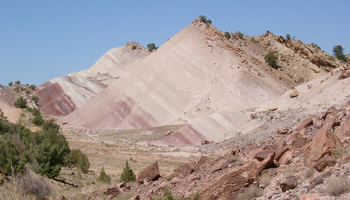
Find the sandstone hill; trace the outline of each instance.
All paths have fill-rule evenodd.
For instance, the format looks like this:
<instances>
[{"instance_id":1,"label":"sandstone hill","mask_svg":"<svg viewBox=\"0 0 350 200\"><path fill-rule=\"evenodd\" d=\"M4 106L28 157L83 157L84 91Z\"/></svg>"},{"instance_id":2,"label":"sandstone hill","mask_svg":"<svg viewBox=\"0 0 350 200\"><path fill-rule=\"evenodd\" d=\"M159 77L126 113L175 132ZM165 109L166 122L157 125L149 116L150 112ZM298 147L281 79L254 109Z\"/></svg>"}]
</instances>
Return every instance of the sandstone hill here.
<instances>
[{"instance_id":1,"label":"sandstone hill","mask_svg":"<svg viewBox=\"0 0 350 200\"><path fill-rule=\"evenodd\" d=\"M304 44L297 40L286 40L282 37L277 37L268 32L256 38L258 42L254 42L248 37L239 38L234 32L229 40L225 37L223 32L196 19L192 24L186 27L170 39L155 52L134 65L126 74L85 104L64 118L63 121L68 123L65 127L95 130L113 130L165 125L170 124L184 124L199 117L208 118L207 116L213 114L225 121L228 125L225 129L230 130L232 120L239 118L237 114L214 114L217 113L237 112L255 108L264 102L276 98L292 87L326 73L330 70L339 66L338 62L327 60L329 55L313 46ZM267 53L278 55L280 68L276 70L267 65L264 58ZM198 139L208 138L204 133Z\"/></svg>"},{"instance_id":2,"label":"sandstone hill","mask_svg":"<svg viewBox=\"0 0 350 200\"><path fill-rule=\"evenodd\" d=\"M41 106L40 111L45 114L56 116L64 116L72 112L94 97L105 88L113 82L122 76L131 68L133 63L136 63L148 55L148 51L137 43L131 42L125 46L109 50L106 54L101 57L93 66L88 69L51 80L38 87L35 95L39 97Z\"/></svg>"}]
</instances>

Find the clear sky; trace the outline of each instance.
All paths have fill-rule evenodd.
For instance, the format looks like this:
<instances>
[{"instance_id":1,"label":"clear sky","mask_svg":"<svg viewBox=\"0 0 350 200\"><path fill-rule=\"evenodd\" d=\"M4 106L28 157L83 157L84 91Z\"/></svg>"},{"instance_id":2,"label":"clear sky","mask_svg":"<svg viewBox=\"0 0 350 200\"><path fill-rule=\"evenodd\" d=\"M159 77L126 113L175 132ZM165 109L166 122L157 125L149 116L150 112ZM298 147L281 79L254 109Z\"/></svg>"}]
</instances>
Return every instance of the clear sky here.
<instances>
[{"instance_id":1,"label":"clear sky","mask_svg":"<svg viewBox=\"0 0 350 200\"><path fill-rule=\"evenodd\" d=\"M305 43L316 43L326 52L331 53L334 45L342 45L347 55L350 51L350 44L349 37L350 1L346 0L329 1L321 0L254 0L224 0L209 1L205 0L106 0L63 0L59 1L47 0L0 0L0 84L6 85L11 81L19 80L24 83L40 85L49 80L91 67L102 55L110 49L123 46L128 42L135 41L146 47L149 42L160 46L200 15L206 15L219 30L233 32L239 31L251 36L263 34L268 30L275 34L284 36L288 33Z\"/></svg>"}]
</instances>

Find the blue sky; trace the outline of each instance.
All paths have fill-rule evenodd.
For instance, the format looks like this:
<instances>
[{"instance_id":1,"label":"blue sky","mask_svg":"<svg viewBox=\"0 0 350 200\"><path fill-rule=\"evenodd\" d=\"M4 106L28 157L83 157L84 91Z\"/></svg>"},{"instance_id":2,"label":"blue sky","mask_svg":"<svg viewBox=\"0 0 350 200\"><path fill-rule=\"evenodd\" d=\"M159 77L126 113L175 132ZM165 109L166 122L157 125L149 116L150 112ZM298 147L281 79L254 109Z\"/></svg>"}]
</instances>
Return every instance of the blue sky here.
<instances>
[{"instance_id":1,"label":"blue sky","mask_svg":"<svg viewBox=\"0 0 350 200\"><path fill-rule=\"evenodd\" d=\"M263 34L268 30L275 34L284 36L288 33L305 43L316 43L326 52L331 53L334 45L342 45L346 53L350 53L349 28L350 11L349 11L350 1L342 0L333 1L313 0L302 1L280 0L273 1L249 0L244 1L226 0L209 1L203 0L160 0L156 1L136 0L121 1L94 0L64 0L60 1L46 0L19 1L15 0L0 0L0 84L5 85L9 82L19 80L24 83L40 85L49 80L91 67L102 55L110 49L122 46L131 41L139 42L143 47L152 42L160 46L200 15L206 15L219 30L234 32L239 31L251 36Z\"/></svg>"}]
</instances>

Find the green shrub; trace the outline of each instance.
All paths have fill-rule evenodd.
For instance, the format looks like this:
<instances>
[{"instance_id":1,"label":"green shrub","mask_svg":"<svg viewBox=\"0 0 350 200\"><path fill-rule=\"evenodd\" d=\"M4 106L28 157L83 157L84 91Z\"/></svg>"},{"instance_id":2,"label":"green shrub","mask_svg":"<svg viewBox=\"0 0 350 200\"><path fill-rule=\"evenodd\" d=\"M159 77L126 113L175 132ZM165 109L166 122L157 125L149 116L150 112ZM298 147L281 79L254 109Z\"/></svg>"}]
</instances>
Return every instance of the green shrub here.
<instances>
[{"instance_id":1,"label":"green shrub","mask_svg":"<svg viewBox=\"0 0 350 200\"><path fill-rule=\"evenodd\" d=\"M226 31L224 36L229 40L231 37L230 33L227 31Z\"/></svg>"},{"instance_id":2,"label":"green shrub","mask_svg":"<svg viewBox=\"0 0 350 200\"><path fill-rule=\"evenodd\" d=\"M272 67L276 69L278 68L277 61L278 57L272 54L266 54L265 57L265 61Z\"/></svg>"},{"instance_id":3,"label":"green shrub","mask_svg":"<svg viewBox=\"0 0 350 200\"><path fill-rule=\"evenodd\" d=\"M49 178L54 178L58 176L62 166L63 166L64 160L66 156L70 151L68 143L63 135L54 129L47 129L43 134L43 138L40 144L36 146L33 157L38 165L33 169L38 173L46 176Z\"/></svg>"},{"instance_id":4,"label":"green shrub","mask_svg":"<svg viewBox=\"0 0 350 200\"><path fill-rule=\"evenodd\" d=\"M58 132L59 130L59 125L58 125L55 123L51 121L47 121L49 122L44 122L42 125L42 127L44 131L53 132Z\"/></svg>"},{"instance_id":5,"label":"green shrub","mask_svg":"<svg viewBox=\"0 0 350 200\"><path fill-rule=\"evenodd\" d=\"M311 43L312 46L318 48L320 51L321 49L321 47L314 43Z\"/></svg>"},{"instance_id":6,"label":"green shrub","mask_svg":"<svg viewBox=\"0 0 350 200\"><path fill-rule=\"evenodd\" d=\"M12 86L13 85L12 81L8 83L8 86Z\"/></svg>"},{"instance_id":7,"label":"green shrub","mask_svg":"<svg viewBox=\"0 0 350 200\"><path fill-rule=\"evenodd\" d=\"M239 38L243 39L244 35L244 33L243 33L239 31L236 33Z\"/></svg>"},{"instance_id":8,"label":"green shrub","mask_svg":"<svg viewBox=\"0 0 350 200\"><path fill-rule=\"evenodd\" d=\"M251 43L252 42L256 43L257 42L253 36L251 39Z\"/></svg>"},{"instance_id":9,"label":"green shrub","mask_svg":"<svg viewBox=\"0 0 350 200\"><path fill-rule=\"evenodd\" d=\"M26 100L23 99L23 97L19 97L19 99L18 97L14 103L14 106L18 108L26 108Z\"/></svg>"},{"instance_id":10,"label":"green shrub","mask_svg":"<svg viewBox=\"0 0 350 200\"><path fill-rule=\"evenodd\" d=\"M41 115L35 115L35 116L32 121L32 123L36 125L37 126L41 126L44 122L43 117L42 119Z\"/></svg>"},{"instance_id":11,"label":"green shrub","mask_svg":"<svg viewBox=\"0 0 350 200\"><path fill-rule=\"evenodd\" d=\"M207 17L203 15L200 15L199 18L202 22L207 23Z\"/></svg>"},{"instance_id":12,"label":"green shrub","mask_svg":"<svg viewBox=\"0 0 350 200\"><path fill-rule=\"evenodd\" d=\"M151 51L152 51L158 48L159 47L155 47L157 46L153 43L151 43L147 45L148 50Z\"/></svg>"},{"instance_id":13,"label":"green shrub","mask_svg":"<svg viewBox=\"0 0 350 200\"><path fill-rule=\"evenodd\" d=\"M134 50L138 47L135 45L133 45L132 48Z\"/></svg>"},{"instance_id":14,"label":"green shrub","mask_svg":"<svg viewBox=\"0 0 350 200\"><path fill-rule=\"evenodd\" d=\"M127 161L126 160L126 165L124 169L123 168L123 172L120 177L121 181L120 179L121 183L122 181L126 182L135 181L136 179L136 177L132 169L129 168L129 165Z\"/></svg>"},{"instance_id":15,"label":"green shrub","mask_svg":"<svg viewBox=\"0 0 350 200\"><path fill-rule=\"evenodd\" d=\"M104 170L104 167L102 167L99 177L98 176L97 181L106 183L110 183L111 182L111 178L110 175L107 175Z\"/></svg>"},{"instance_id":16,"label":"green shrub","mask_svg":"<svg viewBox=\"0 0 350 200\"><path fill-rule=\"evenodd\" d=\"M36 88L37 87L33 84L29 86L32 90L35 90Z\"/></svg>"},{"instance_id":17,"label":"green shrub","mask_svg":"<svg viewBox=\"0 0 350 200\"><path fill-rule=\"evenodd\" d=\"M345 56L343 52L344 50L344 48L340 45L336 45L338 46L334 46L333 51L334 56L335 56L341 61L346 62L348 61L348 57Z\"/></svg>"},{"instance_id":18,"label":"green shrub","mask_svg":"<svg viewBox=\"0 0 350 200\"><path fill-rule=\"evenodd\" d=\"M287 40L291 40L291 35L290 34L286 34L286 38Z\"/></svg>"},{"instance_id":19,"label":"green shrub","mask_svg":"<svg viewBox=\"0 0 350 200\"><path fill-rule=\"evenodd\" d=\"M84 154L78 149L74 149L66 156L65 161L65 165L70 167L73 166L74 166L80 169L83 173L87 173L89 169L90 165L88 157Z\"/></svg>"},{"instance_id":20,"label":"green shrub","mask_svg":"<svg viewBox=\"0 0 350 200\"><path fill-rule=\"evenodd\" d=\"M18 80L14 82L16 83L14 84L20 85L20 81Z\"/></svg>"},{"instance_id":21,"label":"green shrub","mask_svg":"<svg viewBox=\"0 0 350 200\"><path fill-rule=\"evenodd\" d=\"M17 168L19 160L17 158L19 155L19 153L16 146L14 142L10 140L0 140L0 169L2 173L6 175L10 175L12 171L11 167L15 169L15 171L18 171Z\"/></svg>"},{"instance_id":22,"label":"green shrub","mask_svg":"<svg viewBox=\"0 0 350 200\"><path fill-rule=\"evenodd\" d=\"M213 23L212 22L209 18L208 20L207 17L203 15L200 15L199 18L200 20L209 26L211 26L209 25Z\"/></svg>"},{"instance_id":23,"label":"green shrub","mask_svg":"<svg viewBox=\"0 0 350 200\"><path fill-rule=\"evenodd\" d=\"M163 194L164 200L176 200L173 196L171 191L166 187L163 189Z\"/></svg>"},{"instance_id":24,"label":"green shrub","mask_svg":"<svg viewBox=\"0 0 350 200\"><path fill-rule=\"evenodd\" d=\"M36 105L40 105L38 103L39 98L38 97L33 95L31 98L33 102L34 101Z\"/></svg>"}]
</instances>

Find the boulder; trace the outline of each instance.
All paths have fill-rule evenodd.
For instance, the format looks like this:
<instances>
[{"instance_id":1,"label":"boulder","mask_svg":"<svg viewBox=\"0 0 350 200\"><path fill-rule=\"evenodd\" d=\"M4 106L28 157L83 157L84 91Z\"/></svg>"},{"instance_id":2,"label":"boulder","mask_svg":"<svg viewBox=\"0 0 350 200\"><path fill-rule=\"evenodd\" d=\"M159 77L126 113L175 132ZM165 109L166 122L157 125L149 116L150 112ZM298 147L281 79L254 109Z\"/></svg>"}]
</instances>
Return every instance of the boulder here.
<instances>
[{"instance_id":1,"label":"boulder","mask_svg":"<svg viewBox=\"0 0 350 200\"><path fill-rule=\"evenodd\" d=\"M194 172L195 170L195 169L191 163L187 163L183 164L176 169L174 170L173 177L184 177Z\"/></svg>"},{"instance_id":2,"label":"boulder","mask_svg":"<svg viewBox=\"0 0 350 200\"><path fill-rule=\"evenodd\" d=\"M350 70L344 70L346 71L342 71L342 72L338 78L339 79L345 79L349 77L350 77Z\"/></svg>"},{"instance_id":3,"label":"boulder","mask_svg":"<svg viewBox=\"0 0 350 200\"><path fill-rule=\"evenodd\" d=\"M289 129L285 128L278 128L277 133L280 134L284 134L288 133Z\"/></svg>"},{"instance_id":4,"label":"boulder","mask_svg":"<svg viewBox=\"0 0 350 200\"><path fill-rule=\"evenodd\" d=\"M201 143L203 144L201 145L213 143L213 140L208 139L204 139Z\"/></svg>"},{"instance_id":5,"label":"boulder","mask_svg":"<svg viewBox=\"0 0 350 200\"><path fill-rule=\"evenodd\" d=\"M140 200L140 196L138 195L135 196L129 199L130 200Z\"/></svg>"},{"instance_id":6,"label":"boulder","mask_svg":"<svg viewBox=\"0 0 350 200\"><path fill-rule=\"evenodd\" d=\"M289 94L291 98L294 98L298 96L298 92L294 87L290 89Z\"/></svg>"},{"instance_id":7,"label":"boulder","mask_svg":"<svg viewBox=\"0 0 350 200\"><path fill-rule=\"evenodd\" d=\"M209 158L205 156L201 156L201 157L198 162L199 167L200 166L210 161L210 159Z\"/></svg>"},{"instance_id":8,"label":"boulder","mask_svg":"<svg viewBox=\"0 0 350 200\"><path fill-rule=\"evenodd\" d=\"M287 151L279 160L279 165L286 165L290 164L290 163L294 156L292 152L291 151Z\"/></svg>"},{"instance_id":9,"label":"boulder","mask_svg":"<svg viewBox=\"0 0 350 200\"><path fill-rule=\"evenodd\" d=\"M325 167L329 166L333 166L335 165L337 161L334 157L327 155L325 156L316 162L313 166L313 167L319 171L323 171Z\"/></svg>"},{"instance_id":10,"label":"boulder","mask_svg":"<svg viewBox=\"0 0 350 200\"><path fill-rule=\"evenodd\" d=\"M302 200L320 200L321 198L319 194L317 193L310 193L306 195L299 199Z\"/></svg>"},{"instance_id":11,"label":"boulder","mask_svg":"<svg viewBox=\"0 0 350 200\"><path fill-rule=\"evenodd\" d=\"M223 169L227 167L228 165L227 161L226 159L222 159L220 160L214 164L211 168L211 172L215 172Z\"/></svg>"},{"instance_id":12,"label":"boulder","mask_svg":"<svg viewBox=\"0 0 350 200\"><path fill-rule=\"evenodd\" d=\"M109 186L108 188L104 189L103 194L109 197L109 199L111 199L115 197L119 194L121 193L121 192L118 186L114 185Z\"/></svg>"},{"instance_id":13,"label":"boulder","mask_svg":"<svg viewBox=\"0 0 350 200\"><path fill-rule=\"evenodd\" d=\"M137 178L137 182L139 183L143 183L145 179L148 183L148 181L152 181L156 180L161 177L160 174L159 169L158 162L156 162L151 165L147 167L138 174Z\"/></svg>"},{"instance_id":14,"label":"boulder","mask_svg":"<svg viewBox=\"0 0 350 200\"><path fill-rule=\"evenodd\" d=\"M279 147L275 152L275 155L274 162L276 166L279 166L281 157L285 155L287 151L288 152L289 151L289 147L283 146Z\"/></svg>"},{"instance_id":15,"label":"boulder","mask_svg":"<svg viewBox=\"0 0 350 200\"><path fill-rule=\"evenodd\" d=\"M275 154L274 152L268 155L262 162L256 160L252 160L239 168L233 171L227 173L215 180L210 184L204 187L200 192L201 200L222 199L236 199L238 194L242 192L243 188L254 182L258 180L258 177L261 171L273 164L273 161Z\"/></svg>"},{"instance_id":16,"label":"boulder","mask_svg":"<svg viewBox=\"0 0 350 200\"><path fill-rule=\"evenodd\" d=\"M337 118L337 110L333 108L332 108L326 113L325 117L325 121L323 126L321 129L312 140L303 147L304 153L304 161L305 165L309 166L313 166L315 163L326 155L330 155L331 151L335 149L336 148L341 146L341 143L338 137L333 133L332 132L332 128L333 128Z\"/></svg>"},{"instance_id":17,"label":"boulder","mask_svg":"<svg viewBox=\"0 0 350 200\"><path fill-rule=\"evenodd\" d=\"M283 180L280 184L280 186L283 192L287 191L288 190L296 188L298 184L298 178L295 176L289 176L289 177Z\"/></svg>"},{"instance_id":18,"label":"boulder","mask_svg":"<svg viewBox=\"0 0 350 200\"><path fill-rule=\"evenodd\" d=\"M67 200L64 195L60 194L62 195L57 196L56 199L57 200Z\"/></svg>"},{"instance_id":19,"label":"boulder","mask_svg":"<svg viewBox=\"0 0 350 200\"><path fill-rule=\"evenodd\" d=\"M341 126L336 129L334 133L339 138L349 137L350 135L350 118L346 120L341 124Z\"/></svg>"},{"instance_id":20,"label":"boulder","mask_svg":"<svg viewBox=\"0 0 350 200\"><path fill-rule=\"evenodd\" d=\"M268 157L273 151L271 150L263 150L255 154L254 158L261 162L262 161Z\"/></svg>"}]
</instances>

